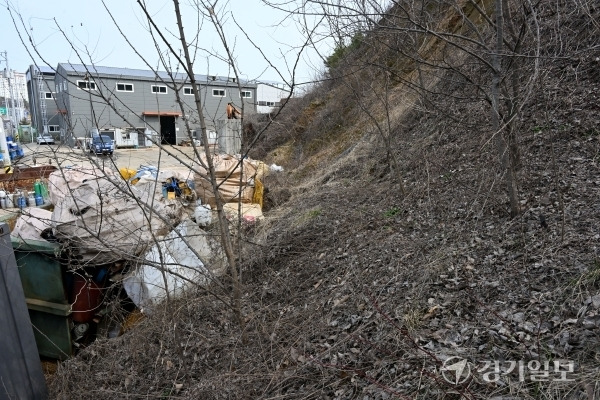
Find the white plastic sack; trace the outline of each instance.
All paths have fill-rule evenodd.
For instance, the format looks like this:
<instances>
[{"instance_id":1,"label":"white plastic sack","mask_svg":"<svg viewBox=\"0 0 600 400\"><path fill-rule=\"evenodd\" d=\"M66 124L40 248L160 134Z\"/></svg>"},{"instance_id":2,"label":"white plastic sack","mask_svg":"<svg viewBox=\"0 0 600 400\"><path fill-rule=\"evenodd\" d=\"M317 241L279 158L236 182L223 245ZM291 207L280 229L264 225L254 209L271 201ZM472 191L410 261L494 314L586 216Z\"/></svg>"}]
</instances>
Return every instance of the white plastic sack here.
<instances>
[{"instance_id":1,"label":"white plastic sack","mask_svg":"<svg viewBox=\"0 0 600 400\"><path fill-rule=\"evenodd\" d=\"M201 227L208 227L212 222L212 211L210 205L206 205L200 204L199 200L195 209L194 216L197 224Z\"/></svg>"},{"instance_id":2,"label":"white plastic sack","mask_svg":"<svg viewBox=\"0 0 600 400\"><path fill-rule=\"evenodd\" d=\"M52 212L44 209L31 207L33 208L25 208L22 215L16 221L15 226L11 232L11 236L25 240L45 240L41 237L41 233L52 226L51 221Z\"/></svg>"},{"instance_id":3,"label":"white plastic sack","mask_svg":"<svg viewBox=\"0 0 600 400\"><path fill-rule=\"evenodd\" d=\"M226 269L226 261L218 241L199 228L194 222L188 219L184 221L158 243L154 245L144 258L144 263L123 280L123 285L128 295L138 307L147 313L152 311L152 307L165 299L168 291L171 298L179 296L194 285L202 285L208 283L211 277L222 275ZM181 237L185 238L186 244Z\"/></svg>"},{"instance_id":4,"label":"white plastic sack","mask_svg":"<svg viewBox=\"0 0 600 400\"><path fill-rule=\"evenodd\" d=\"M283 172L283 167L276 164L272 164L269 168L271 172Z\"/></svg>"}]
</instances>

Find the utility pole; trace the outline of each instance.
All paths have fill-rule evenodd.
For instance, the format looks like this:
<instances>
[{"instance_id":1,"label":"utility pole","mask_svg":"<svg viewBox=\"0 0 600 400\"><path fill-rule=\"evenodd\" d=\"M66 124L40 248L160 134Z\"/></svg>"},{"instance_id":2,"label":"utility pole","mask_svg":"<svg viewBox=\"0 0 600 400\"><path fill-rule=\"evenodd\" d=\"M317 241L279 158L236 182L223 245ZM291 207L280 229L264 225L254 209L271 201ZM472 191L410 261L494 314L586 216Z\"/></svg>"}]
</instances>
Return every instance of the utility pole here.
<instances>
[{"instance_id":1,"label":"utility pole","mask_svg":"<svg viewBox=\"0 0 600 400\"><path fill-rule=\"evenodd\" d=\"M2 154L2 167L10 166L11 164L10 155L6 138L3 122L0 117L0 154ZM0 52L0 57L2 57L6 65L5 72L8 72L8 78L9 90L11 98L11 109L14 118L14 103L12 103L12 88L9 76L10 76L10 72L8 64L7 52ZM6 101L6 95L5 98L5 102L8 109L8 101ZM15 127L11 118L11 120L11 127ZM10 118L11 112L7 112ZM15 134L11 131L11 135Z\"/></svg>"},{"instance_id":2,"label":"utility pole","mask_svg":"<svg viewBox=\"0 0 600 400\"><path fill-rule=\"evenodd\" d=\"M11 124L12 132L10 132L13 137L17 127L18 121L16 121L16 115L14 103L14 97L12 85L12 75L11 71L9 67L8 59L6 50L5 52L0 52L0 56L4 62L6 67L3 72L3 78L7 79L9 90L10 102L10 106L7 114L8 114ZM8 108L8 101L6 104Z\"/></svg>"}]
</instances>

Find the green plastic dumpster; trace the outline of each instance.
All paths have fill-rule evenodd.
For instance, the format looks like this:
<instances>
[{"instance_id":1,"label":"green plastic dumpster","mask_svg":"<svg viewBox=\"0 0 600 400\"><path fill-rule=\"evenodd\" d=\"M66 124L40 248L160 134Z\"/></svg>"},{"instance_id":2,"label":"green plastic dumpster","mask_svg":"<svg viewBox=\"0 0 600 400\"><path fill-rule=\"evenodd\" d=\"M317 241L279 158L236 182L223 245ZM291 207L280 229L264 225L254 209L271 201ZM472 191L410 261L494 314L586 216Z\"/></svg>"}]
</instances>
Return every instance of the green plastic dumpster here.
<instances>
[{"instance_id":1,"label":"green plastic dumpster","mask_svg":"<svg viewBox=\"0 0 600 400\"><path fill-rule=\"evenodd\" d=\"M12 237L11 240L22 284L39 354L48 357L61 360L69 358L72 354L71 328L70 323L71 308L65 288L63 267L58 259L60 245L46 241L26 240Z\"/></svg>"}]
</instances>

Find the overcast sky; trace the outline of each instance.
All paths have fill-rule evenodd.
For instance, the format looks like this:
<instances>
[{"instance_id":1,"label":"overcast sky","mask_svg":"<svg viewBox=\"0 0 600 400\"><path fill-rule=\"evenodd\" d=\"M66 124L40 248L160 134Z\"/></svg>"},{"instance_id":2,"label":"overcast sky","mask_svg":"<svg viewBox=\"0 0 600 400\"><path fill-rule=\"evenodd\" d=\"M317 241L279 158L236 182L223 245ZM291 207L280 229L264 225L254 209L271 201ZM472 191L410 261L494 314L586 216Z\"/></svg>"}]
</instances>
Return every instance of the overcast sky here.
<instances>
[{"instance_id":1,"label":"overcast sky","mask_svg":"<svg viewBox=\"0 0 600 400\"><path fill-rule=\"evenodd\" d=\"M55 67L60 62L84 63L105 66L148 69L146 63L137 55L121 34L100 0L0 0L0 21L2 28L0 51L6 51L10 68L23 72L34 62ZM273 81L281 82L289 78L298 53L297 47L302 46L304 39L298 24L283 13L268 7L258 0L219 1L215 13L221 20L225 27L228 43L235 58L241 77L250 80ZM190 50L197 50L194 69L194 73L211 75L234 76L226 63L218 60L226 54L222 44L209 21L199 22L198 13L190 6L191 0L181 0L184 17L184 25L188 42L195 40L195 45ZM105 0L106 7L110 10L118 26L131 43L153 68L166 69L160 63L159 53L166 53L163 43L158 51L147 28L148 23L136 0ZM182 48L178 36L173 4L171 0L146 0L151 13L157 25L178 52ZM296 73L297 81L308 81L315 78L323 67L322 58L313 50L308 50L300 59ZM284 77L282 78L245 37L236 22L242 27ZM12 9L23 40L28 44L29 55L14 26L7 5ZM320 52L327 53L331 44L320 42ZM35 53L29 42L28 33L32 38L40 55ZM3 60L0 65L2 69L6 67Z\"/></svg>"}]
</instances>

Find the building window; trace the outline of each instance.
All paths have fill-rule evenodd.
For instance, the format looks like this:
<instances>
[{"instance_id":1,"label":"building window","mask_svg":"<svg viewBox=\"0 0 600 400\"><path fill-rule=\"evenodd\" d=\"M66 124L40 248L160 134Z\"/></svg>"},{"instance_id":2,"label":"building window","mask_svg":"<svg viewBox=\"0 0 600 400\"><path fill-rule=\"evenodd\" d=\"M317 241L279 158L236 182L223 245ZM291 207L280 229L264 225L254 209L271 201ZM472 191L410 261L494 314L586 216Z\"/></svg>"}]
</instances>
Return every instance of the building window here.
<instances>
[{"instance_id":1,"label":"building window","mask_svg":"<svg viewBox=\"0 0 600 400\"><path fill-rule=\"evenodd\" d=\"M240 93L240 97L243 98L252 98L252 92L250 91L241 91Z\"/></svg>"},{"instance_id":2,"label":"building window","mask_svg":"<svg viewBox=\"0 0 600 400\"><path fill-rule=\"evenodd\" d=\"M77 81L77 85L78 89L87 90L96 90L96 86L95 82L88 81L82 80L84 81Z\"/></svg>"},{"instance_id":3,"label":"building window","mask_svg":"<svg viewBox=\"0 0 600 400\"><path fill-rule=\"evenodd\" d=\"M193 88L191 87L184 87L183 90L184 95L193 95Z\"/></svg>"},{"instance_id":4,"label":"building window","mask_svg":"<svg viewBox=\"0 0 600 400\"><path fill-rule=\"evenodd\" d=\"M42 92L41 94L41 98L44 99L53 99L54 97L54 93L52 92Z\"/></svg>"},{"instance_id":5,"label":"building window","mask_svg":"<svg viewBox=\"0 0 600 400\"><path fill-rule=\"evenodd\" d=\"M133 84L127 83L117 83L116 86L116 90L120 92L134 92L134 88Z\"/></svg>"},{"instance_id":6,"label":"building window","mask_svg":"<svg viewBox=\"0 0 600 400\"><path fill-rule=\"evenodd\" d=\"M152 85L151 88L152 93L162 94L166 94L167 92L167 86L157 85Z\"/></svg>"},{"instance_id":7,"label":"building window","mask_svg":"<svg viewBox=\"0 0 600 400\"><path fill-rule=\"evenodd\" d=\"M59 132L60 130L60 129L59 125L48 125L48 131L51 132Z\"/></svg>"},{"instance_id":8,"label":"building window","mask_svg":"<svg viewBox=\"0 0 600 400\"><path fill-rule=\"evenodd\" d=\"M273 107L275 106L275 102L269 101L259 101L258 104L260 106L266 106Z\"/></svg>"},{"instance_id":9,"label":"building window","mask_svg":"<svg viewBox=\"0 0 600 400\"><path fill-rule=\"evenodd\" d=\"M225 97L226 93L227 92L223 89L213 89L212 92L213 97Z\"/></svg>"}]
</instances>

